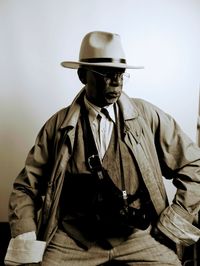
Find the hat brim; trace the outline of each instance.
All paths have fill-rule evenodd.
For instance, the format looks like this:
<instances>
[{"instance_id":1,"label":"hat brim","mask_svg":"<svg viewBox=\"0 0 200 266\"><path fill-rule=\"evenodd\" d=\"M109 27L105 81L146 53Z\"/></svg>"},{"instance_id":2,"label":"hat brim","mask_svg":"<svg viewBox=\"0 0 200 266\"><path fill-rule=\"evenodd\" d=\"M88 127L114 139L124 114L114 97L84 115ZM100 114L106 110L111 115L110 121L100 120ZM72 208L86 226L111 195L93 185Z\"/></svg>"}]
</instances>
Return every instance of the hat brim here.
<instances>
[{"instance_id":1,"label":"hat brim","mask_svg":"<svg viewBox=\"0 0 200 266\"><path fill-rule=\"evenodd\" d=\"M120 68L131 69L142 69L145 67L141 66L132 66L122 63L111 62L107 63L103 62L104 63L93 63L81 62L69 61L65 61L61 63L62 66L66 68L77 69L82 66L91 66L108 67Z\"/></svg>"}]
</instances>

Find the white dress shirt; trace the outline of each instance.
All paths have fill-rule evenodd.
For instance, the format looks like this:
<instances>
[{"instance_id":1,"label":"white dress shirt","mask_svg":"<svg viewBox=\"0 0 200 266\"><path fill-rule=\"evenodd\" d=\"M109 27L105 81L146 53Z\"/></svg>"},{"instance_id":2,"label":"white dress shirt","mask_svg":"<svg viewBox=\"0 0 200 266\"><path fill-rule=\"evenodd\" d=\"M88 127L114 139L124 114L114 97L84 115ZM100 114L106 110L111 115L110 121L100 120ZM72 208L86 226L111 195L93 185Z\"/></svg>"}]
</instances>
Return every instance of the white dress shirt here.
<instances>
[{"instance_id":1,"label":"white dress shirt","mask_svg":"<svg viewBox=\"0 0 200 266\"><path fill-rule=\"evenodd\" d=\"M84 101L87 109L89 113L89 119L92 131L99 155L100 159L104 159L103 158L107 149L109 145L115 121L115 117L114 108L113 104L103 107L108 111L109 117L109 118L104 114L101 112L101 108L95 105L88 101L86 97L85 96Z\"/></svg>"}]
</instances>

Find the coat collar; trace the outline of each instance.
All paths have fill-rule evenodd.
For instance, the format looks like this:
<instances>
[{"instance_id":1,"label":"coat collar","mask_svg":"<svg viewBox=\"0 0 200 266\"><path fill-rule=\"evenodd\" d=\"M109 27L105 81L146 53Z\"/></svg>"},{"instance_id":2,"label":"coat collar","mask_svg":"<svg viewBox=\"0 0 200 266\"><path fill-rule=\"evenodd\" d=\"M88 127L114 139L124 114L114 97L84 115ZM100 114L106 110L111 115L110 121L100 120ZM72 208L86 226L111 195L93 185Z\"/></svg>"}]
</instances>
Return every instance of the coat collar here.
<instances>
[{"instance_id":1,"label":"coat collar","mask_svg":"<svg viewBox=\"0 0 200 266\"><path fill-rule=\"evenodd\" d=\"M85 86L77 95L70 106L66 117L61 125L61 129L63 129L69 127L75 127L79 118L81 106L80 103L83 102L83 98L85 94ZM129 120L137 118L138 116L137 108L134 102L123 92L122 93L118 102L123 114L124 120Z\"/></svg>"},{"instance_id":2,"label":"coat collar","mask_svg":"<svg viewBox=\"0 0 200 266\"><path fill-rule=\"evenodd\" d=\"M61 125L61 129L63 129L69 127L75 127L77 123L80 113L81 105L80 107L81 98L83 101L83 99L85 92L85 86L76 96L73 101L69 107L68 111L67 109L67 114L64 120Z\"/></svg>"},{"instance_id":3,"label":"coat collar","mask_svg":"<svg viewBox=\"0 0 200 266\"><path fill-rule=\"evenodd\" d=\"M129 97L123 92L122 93L120 97L118 103L119 101L119 105L122 111L122 112L124 119L125 120L129 120L134 119L138 117L138 113L137 108L133 100Z\"/></svg>"}]
</instances>

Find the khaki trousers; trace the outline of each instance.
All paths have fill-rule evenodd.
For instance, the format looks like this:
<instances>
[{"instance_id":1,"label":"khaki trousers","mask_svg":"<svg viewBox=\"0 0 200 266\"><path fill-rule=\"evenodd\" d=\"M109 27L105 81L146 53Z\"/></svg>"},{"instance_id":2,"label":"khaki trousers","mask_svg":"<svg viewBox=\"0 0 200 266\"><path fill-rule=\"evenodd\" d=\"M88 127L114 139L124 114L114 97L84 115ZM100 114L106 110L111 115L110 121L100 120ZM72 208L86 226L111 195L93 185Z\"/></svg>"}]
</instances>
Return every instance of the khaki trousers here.
<instances>
[{"instance_id":1,"label":"khaki trousers","mask_svg":"<svg viewBox=\"0 0 200 266\"><path fill-rule=\"evenodd\" d=\"M147 229L143 231L138 229L125 241L110 250L106 250L101 247L97 245L92 246L89 250L85 250L78 246L73 239L72 239L64 232L58 229L55 235L46 250L43 259L42 266L92 266L103 265L107 262L115 260L117 264L113 263L112 265L121 265L120 262L124 263L123 265L161 265L159 266L169 265L180 266L181 263L174 251L156 241L150 234L150 228Z\"/></svg>"}]
</instances>

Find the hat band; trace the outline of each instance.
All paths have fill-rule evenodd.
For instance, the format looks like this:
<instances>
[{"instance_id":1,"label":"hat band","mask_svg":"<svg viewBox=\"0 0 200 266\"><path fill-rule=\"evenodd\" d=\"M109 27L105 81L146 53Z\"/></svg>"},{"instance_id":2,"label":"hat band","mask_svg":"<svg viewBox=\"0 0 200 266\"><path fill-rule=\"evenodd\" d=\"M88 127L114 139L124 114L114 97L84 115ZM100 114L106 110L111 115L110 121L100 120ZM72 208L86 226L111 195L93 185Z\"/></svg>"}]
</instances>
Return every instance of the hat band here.
<instances>
[{"instance_id":1,"label":"hat band","mask_svg":"<svg viewBox=\"0 0 200 266\"><path fill-rule=\"evenodd\" d=\"M122 59L107 58L86 58L88 59L83 59L79 60L82 62L93 63L122 63L126 64L126 60L121 58Z\"/></svg>"}]
</instances>

